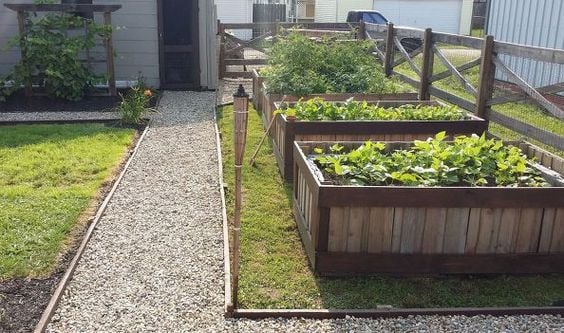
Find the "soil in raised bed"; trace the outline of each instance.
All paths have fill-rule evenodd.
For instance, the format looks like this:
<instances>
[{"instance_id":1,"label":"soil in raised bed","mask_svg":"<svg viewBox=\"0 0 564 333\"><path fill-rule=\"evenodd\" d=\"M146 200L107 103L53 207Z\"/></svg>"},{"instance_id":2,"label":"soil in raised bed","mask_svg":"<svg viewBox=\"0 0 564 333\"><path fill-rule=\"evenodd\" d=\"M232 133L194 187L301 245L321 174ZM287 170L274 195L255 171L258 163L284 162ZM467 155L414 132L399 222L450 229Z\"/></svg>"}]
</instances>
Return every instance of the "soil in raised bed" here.
<instances>
[{"instance_id":1,"label":"soil in raised bed","mask_svg":"<svg viewBox=\"0 0 564 333\"><path fill-rule=\"evenodd\" d=\"M128 152L125 153L119 167L115 169L115 173L102 185L94 202L88 209L91 214L84 217L89 223L77 223L72 235L75 243L62 255L53 272L50 276L43 278L17 278L4 281L0 281L0 332L30 332L34 330L67 268L74 257L82 240L92 221L93 217L112 187L115 181L129 159L132 149L137 145L144 127L139 126Z\"/></svg>"}]
</instances>

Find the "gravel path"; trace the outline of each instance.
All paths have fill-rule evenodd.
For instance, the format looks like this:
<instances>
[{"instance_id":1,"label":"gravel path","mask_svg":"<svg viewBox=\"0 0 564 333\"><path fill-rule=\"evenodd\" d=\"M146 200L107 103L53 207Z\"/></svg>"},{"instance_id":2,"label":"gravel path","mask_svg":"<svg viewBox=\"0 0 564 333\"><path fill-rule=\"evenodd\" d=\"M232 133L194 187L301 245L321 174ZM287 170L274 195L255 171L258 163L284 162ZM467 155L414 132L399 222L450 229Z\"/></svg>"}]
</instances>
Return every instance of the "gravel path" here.
<instances>
[{"instance_id":1,"label":"gravel path","mask_svg":"<svg viewBox=\"0 0 564 333\"><path fill-rule=\"evenodd\" d=\"M0 112L0 123L4 122L23 121L49 121L72 120L115 120L120 119L119 115L115 112L93 112L89 111L81 112L72 112L67 111L63 112L14 112L10 113Z\"/></svg>"},{"instance_id":2,"label":"gravel path","mask_svg":"<svg viewBox=\"0 0 564 333\"><path fill-rule=\"evenodd\" d=\"M147 136L97 228L51 323L47 332L453 332L564 332L564 319L556 316L476 317L414 317L399 319L375 320L349 318L340 320L269 319L260 321L224 319L222 311L223 299L223 269L221 216L213 118L214 94L208 93L166 92Z\"/></svg>"}]
</instances>

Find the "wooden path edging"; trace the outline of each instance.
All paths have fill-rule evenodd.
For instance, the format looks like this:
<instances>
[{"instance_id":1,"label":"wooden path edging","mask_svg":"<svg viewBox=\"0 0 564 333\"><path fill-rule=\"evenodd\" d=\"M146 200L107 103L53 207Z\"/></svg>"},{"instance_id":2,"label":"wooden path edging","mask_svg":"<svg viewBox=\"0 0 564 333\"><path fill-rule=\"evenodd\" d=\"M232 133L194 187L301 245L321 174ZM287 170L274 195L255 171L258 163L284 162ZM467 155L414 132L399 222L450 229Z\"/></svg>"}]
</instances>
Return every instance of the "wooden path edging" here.
<instances>
[{"instance_id":1,"label":"wooden path edging","mask_svg":"<svg viewBox=\"0 0 564 333\"><path fill-rule=\"evenodd\" d=\"M45 331L52 317L56 310L64 291L71 280L78 264L98 223L106 209L115 192L119 186L122 180L146 135L149 129L148 124L143 131L119 175L113 184L111 189L98 209L91 224L87 230L75 255L66 270L42 315L34 331L36 333L41 333Z\"/></svg>"}]
</instances>

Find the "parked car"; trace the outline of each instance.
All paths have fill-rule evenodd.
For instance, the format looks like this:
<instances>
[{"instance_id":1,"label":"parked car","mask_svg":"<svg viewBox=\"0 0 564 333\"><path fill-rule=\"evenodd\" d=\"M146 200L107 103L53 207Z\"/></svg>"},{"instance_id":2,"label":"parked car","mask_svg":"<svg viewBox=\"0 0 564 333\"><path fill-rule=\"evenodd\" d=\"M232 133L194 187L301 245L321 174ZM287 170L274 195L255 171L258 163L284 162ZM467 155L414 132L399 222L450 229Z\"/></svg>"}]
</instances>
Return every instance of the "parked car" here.
<instances>
[{"instance_id":1,"label":"parked car","mask_svg":"<svg viewBox=\"0 0 564 333\"><path fill-rule=\"evenodd\" d=\"M364 21L365 23L380 24L387 24L391 22L380 13L380 12L372 10L356 10L354 11L349 11L347 17L347 22L357 22ZM422 46L423 42L420 38L415 38L405 37L400 39L400 44L405 48L407 52L411 52Z\"/></svg>"}]
</instances>

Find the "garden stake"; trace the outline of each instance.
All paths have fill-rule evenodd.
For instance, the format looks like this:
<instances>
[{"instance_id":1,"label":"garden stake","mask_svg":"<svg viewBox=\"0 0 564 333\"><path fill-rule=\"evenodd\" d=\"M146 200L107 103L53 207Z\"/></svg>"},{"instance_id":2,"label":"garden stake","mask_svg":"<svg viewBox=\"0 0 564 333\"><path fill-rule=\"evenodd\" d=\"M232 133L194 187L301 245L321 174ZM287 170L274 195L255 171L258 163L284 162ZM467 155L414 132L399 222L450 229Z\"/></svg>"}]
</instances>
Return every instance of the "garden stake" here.
<instances>
[{"instance_id":1,"label":"garden stake","mask_svg":"<svg viewBox=\"0 0 564 333\"><path fill-rule=\"evenodd\" d=\"M258 153L264 142L274 123L276 117L274 115L271 120L263 136L260 141L251 158L250 163L251 166L254 166ZM284 103L286 96L287 95L284 95L280 103Z\"/></svg>"},{"instance_id":2,"label":"garden stake","mask_svg":"<svg viewBox=\"0 0 564 333\"><path fill-rule=\"evenodd\" d=\"M235 165L235 202L233 230L233 257L232 268L233 276L232 287L233 303L235 308L237 308L237 296L239 275L240 257L240 239L241 209L242 198L241 189L241 178L244 152L245 148L247 130L248 114L248 106L249 96L245 91L243 86L239 85L237 92L233 95L234 99L234 131Z\"/></svg>"}]
</instances>

